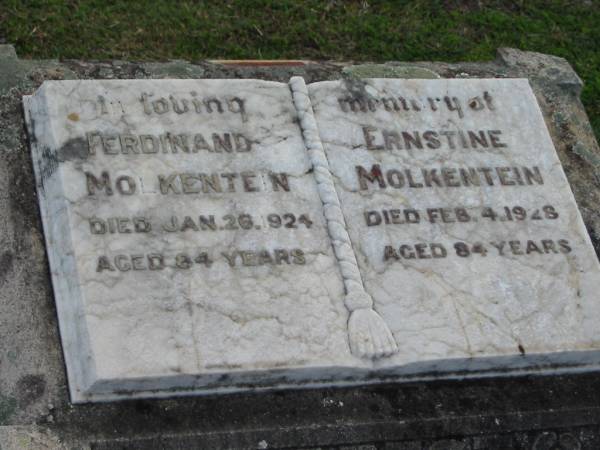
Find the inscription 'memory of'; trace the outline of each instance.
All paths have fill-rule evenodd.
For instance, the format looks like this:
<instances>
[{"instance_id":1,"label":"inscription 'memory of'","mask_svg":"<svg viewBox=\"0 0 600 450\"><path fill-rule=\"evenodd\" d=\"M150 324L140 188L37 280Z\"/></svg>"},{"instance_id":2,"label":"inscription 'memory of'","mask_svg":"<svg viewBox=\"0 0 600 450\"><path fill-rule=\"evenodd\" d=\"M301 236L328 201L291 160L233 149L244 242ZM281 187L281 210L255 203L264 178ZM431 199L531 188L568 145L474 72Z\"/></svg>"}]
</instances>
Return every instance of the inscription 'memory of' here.
<instances>
[{"instance_id":1,"label":"inscription 'memory of'","mask_svg":"<svg viewBox=\"0 0 600 450\"><path fill-rule=\"evenodd\" d=\"M403 188L459 187L484 186L515 186L544 185L544 180L538 166L528 167L471 167L451 168L447 167L414 169L407 168L399 169L394 168L383 170L379 164L374 164L369 171L361 166L355 166L356 172L361 190L367 190L375 184L382 189L390 187L398 189Z\"/></svg>"},{"instance_id":2,"label":"inscription 'memory of'","mask_svg":"<svg viewBox=\"0 0 600 450\"><path fill-rule=\"evenodd\" d=\"M420 98L413 98L402 96L376 97L371 96L367 97L350 96L338 98L338 102L340 107L343 112L365 113L370 112L374 112L380 109L390 112L396 113L428 111L437 111L443 108L449 111L457 113L460 118L463 118L465 110L471 110L475 111L496 109L492 96L488 91L484 91L482 94L469 98L464 102L454 96L447 96Z\"/></svg>"}]
</instances>

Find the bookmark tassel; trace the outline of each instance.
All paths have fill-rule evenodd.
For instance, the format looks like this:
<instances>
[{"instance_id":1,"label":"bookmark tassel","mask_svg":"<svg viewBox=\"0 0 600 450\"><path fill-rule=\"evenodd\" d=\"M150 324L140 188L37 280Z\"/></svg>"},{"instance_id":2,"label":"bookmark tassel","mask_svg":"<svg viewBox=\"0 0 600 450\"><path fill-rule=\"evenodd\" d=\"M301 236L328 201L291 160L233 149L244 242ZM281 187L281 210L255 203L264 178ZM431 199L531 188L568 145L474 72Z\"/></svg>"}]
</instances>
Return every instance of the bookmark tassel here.
<instances>
[{"instance_id":1,"label":"bookmark tassel","mask_svg":"<svg viewBox=\"0 0 600 450\"><path fill-rule=\"evenodd\" d=\"M398 351L397 343L384 320L373 308L372 298L365 290L342 212L339 200L326 156L319 135L306 84L302 77L292 77L289 84L300 122L303 137L312 165L327 222L328 232L332 241L335 255L339 263L346 293L344 303L350 314L347 325L350 350L356 357L371 359L379 358L391 355Z\"/></svg>"}]
</instances>

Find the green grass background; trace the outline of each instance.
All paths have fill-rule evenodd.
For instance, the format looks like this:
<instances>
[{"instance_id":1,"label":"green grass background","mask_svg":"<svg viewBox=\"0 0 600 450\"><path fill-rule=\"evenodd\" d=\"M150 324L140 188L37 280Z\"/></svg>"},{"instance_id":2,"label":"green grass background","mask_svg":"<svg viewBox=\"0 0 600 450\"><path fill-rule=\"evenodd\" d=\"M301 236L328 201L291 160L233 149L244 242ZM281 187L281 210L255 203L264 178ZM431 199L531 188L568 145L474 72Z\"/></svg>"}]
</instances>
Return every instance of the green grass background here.
<instances>
[{"instance_id":1,"label":"green grass background","mask_svg":"<svg viewBox=\"0 0 600 450\"><path fill-rule=\"evenodd\" d=\"M30 1L0 0L0 38L15 45L21 58L145 59L179 59L196 60L208 58L251 59L303 58L363 61L412 60L475 61L493 59L497 47L507 46L557 55L567 59L586 83L582 97L596 133L600 137L600 0L522 0L518 1L434 0L393 1L360 0L225 0L219 1L119 0L60 0Z\"/></svg>"}]
</instances>

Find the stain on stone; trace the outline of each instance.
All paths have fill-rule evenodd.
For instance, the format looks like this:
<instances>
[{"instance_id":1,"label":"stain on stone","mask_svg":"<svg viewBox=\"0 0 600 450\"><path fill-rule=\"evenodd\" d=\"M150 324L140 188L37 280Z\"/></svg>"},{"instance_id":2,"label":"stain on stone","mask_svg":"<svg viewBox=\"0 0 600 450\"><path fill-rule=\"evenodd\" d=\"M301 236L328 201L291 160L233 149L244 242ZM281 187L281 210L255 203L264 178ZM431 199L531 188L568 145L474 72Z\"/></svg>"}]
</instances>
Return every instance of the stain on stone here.
<instances>
[{"instance_id":1,"label":"stain on stone","mask_svg":"<svg viewBox=\"0 0 600 450\"><path fill-rule=\"evenodd\" d=\"M79 121L79 116L78 114L73 112L67 115L67 118L72 121Z\"/></svg>"},{"instance_id":2,"label":"stain on stone","mask_svg":"<svg viewBox=\"0 0 600 450\"><path fill-rule=\"evenodd\" d=\"M57 158L59 162L73 161L77 161L86 160L89 155L89 150L87 141L80 137L68 140L57 152Z\"/></svg>"},{"instance_id":3,"label":"stain on stone","mask_svg":"<svg viewBox=\"0 0 600 450\"><path fill-rule=\"evenodd\" d=\"M367 93L366 88L366 84L363 80L356 78L351 77L347 77L343 79L346 89L350 92L352 96L358 100L368 100L371 96Z\"/></svg>"},{"instance_id":4,"label":"stain on stone","mask_svg":"<svg viewBox=\"0 0 600 450\"><path fill-rule=\"evenodd\" d=\"M25 134L26 140L28 144L28 148L31 148L31 145L37 143L37 138L35 132L36 122L34 118L30 117L29 118L28 126L25 130ZM24 111L21 105L22 113L24 116Z\"/></svg>"},{"instance_id":5,"label":"stain on stone","mask_svg":"<svg viewBox=\"0 0 600 450\"><path fill-rule=\"evenodd\" d=\"M59 163L57 156L48 148L46 147L42 149L42 157L38 161L38 170L40 178L40 188L45 192L45 183L52 175L58 167Z\"/></svg>"},{"instance_id":6,"label":"stain on stone","mask_svg":"<svg viewBox=\"0 0 600 450\"><path fill-rule=\"evenodd\" d=\"M9 361L13 363L17 361L18 356L17 352L13 350L8 350L10 351L7 351L6 355Z\"/></svg>"},{"instance_id":7,"label":"stain on stone","mask_svg":"<svg viewBox=\"0 0 600 450\"><path fill-rule=\"evenodd\" d=\"M46 387L46 380L42 375L32 374L21 376L17 382L16 388L18 401L20 407L24 407L29 405L39 399L45 391Z\"/></svg>"},{"instance_id":8,"label":"stain on stone","mask_svg":"<svg viewBox=\"0 0 600 450\"><path fill-rule=\"evenodd\" d=\"M3 284L9 271L13 268L13 260L14 256L12 252L6 249L0 256L0 285Z\"/></svg>"},{"instance_id":9,"label":"stain on stone","mask_svg":"<svg viewBox=\"0 0 600 450\"><path fill-rule=\"evenodd\" d=\"M17 403L16 399L14 397L6 396L0 393L0 425L8 425L9 421L16 411Z\"/></svg>"},{"instance_id":10,"label":"stain on stone","mask_svg":"<svg viewBox=\"0 0 600 450\"><path fill-rule=\"evenodd\" d=\"M80 137L68 140L64 145L54 152L48 148L44 148L42 151L42 156L38 162L42 191L44 188L45 182L50 178L57 169L60 164L69 161L82 161L87 159L89 155L89 147L86 140Z\"/></svg>"}]
</instances>

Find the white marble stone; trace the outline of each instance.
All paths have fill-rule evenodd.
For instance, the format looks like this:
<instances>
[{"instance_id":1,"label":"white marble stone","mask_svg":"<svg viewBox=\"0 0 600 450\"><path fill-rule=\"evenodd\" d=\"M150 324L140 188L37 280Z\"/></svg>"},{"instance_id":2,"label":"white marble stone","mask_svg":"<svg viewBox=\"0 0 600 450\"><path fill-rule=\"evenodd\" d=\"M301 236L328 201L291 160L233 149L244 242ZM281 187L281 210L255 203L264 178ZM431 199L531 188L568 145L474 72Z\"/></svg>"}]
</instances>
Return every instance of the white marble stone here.
<instances>
[{"instance_id":1,"label":"white marble stone","mask_svg":"<svg viewBox=\"0 0 600 450\"><path fill-rule=\"evenodd\" d=\"M399 348L396 354L373 362L382 373L448 374L453 371L494 374L525 368L561 370L597 367L600 344L600 275L598 262L538 106L527 80L418 80L374 79L359 81L332 81L313 84L309 88L317 123L367 293L373 297L374 308L392 332ZM474 168L480 185L466 185L459 169ZM483 131L485 143L472 143L468 131ZM437 179L431 179L431 169L437 169ZM454 133L452 145L449 141L447 132ZM422 172L430 174L429 185ZM468 247L469 257L461 250Z\"/></svg>"},{"instance_id":2,"label":"white marble stone","mask_svg":"<svg viewBox=\"0 0 600 450\"><path fill-rule=\"evenodd\" d=\"M600 368L597 294L600 290L599 266L535 98L526 80L346 80L307 84L296 76L289 84L251 80L146 80L46 82L33 96L23 98L72 400L78 402L289 387L358 384L390 379L474 376Z\"/></svg>"},{"instance_id":3,"label":"white marble stone","mask_svg":"<svg viewBox=\"0 0 600 450\"><path fill-rule=\"evenodd\" d=\"M25 102L46 239L72 398L76 402L134 396L151 396L318 382L337 367L357 366L348 348L341 276L332 251L321 204L287 84L247 80L170 80L162 81L141 80L135 81L77 81L47 82ZM190 152L172 150L166 134L188 136ZM233 151L214 145L212 133L231 135ZM186 268L186 257L192 259L205 252L213 261L209 268L201 260ZM203 230L198 216L214 217L216 230ZM102 185L102 172L108 173L112 195ZM177 218L180 231L165 231L172 226L171 217ZM135 219L139 229L152 228L144 232L135 232ZM200 173L217 179L198 179ZM273 183L272 174L277 176L281 184ZM220 184L220 193L209 182ZM96 177L89 182L86 172Z\"/></svg>"}]
</instances>

